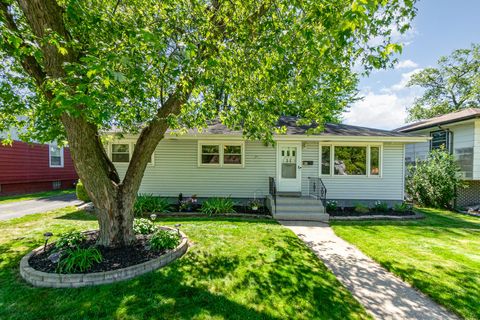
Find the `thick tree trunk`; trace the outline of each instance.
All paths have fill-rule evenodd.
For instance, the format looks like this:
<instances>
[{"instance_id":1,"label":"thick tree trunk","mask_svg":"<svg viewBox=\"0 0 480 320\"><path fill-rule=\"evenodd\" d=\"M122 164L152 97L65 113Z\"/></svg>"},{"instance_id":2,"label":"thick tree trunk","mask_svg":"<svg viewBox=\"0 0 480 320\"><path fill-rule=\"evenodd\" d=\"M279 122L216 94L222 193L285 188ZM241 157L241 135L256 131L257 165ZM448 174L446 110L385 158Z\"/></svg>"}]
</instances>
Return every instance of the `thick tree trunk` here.
<instances>
[{"instance_id":1,"label":"thick tree trunk","mask_svg":"<svg viewBox=\"0 0 480 320\"><path fill-rule=\"evenodd\" d=\"M121 181L113 164L106 153L101 141L97 126L87 121L82 115L83 106L79 105L77 109L79 115L73 116L66 112L61 115L61 122L63 123L76 170L97 210L100 230L99 244L106 246L122 246L130 244L134 240L133 225L133 207L148 161L167 129L166 119L170 115L179 113L181 106L187 99L191 89L180 86L162 105L153 119L144 127L136 144L125 178ZM63 19L63 9L58 5L57 0L17 0L20 8L24 14L32 31L39 39L43 38L48 30L52 30L69 42L71 37L65 26ZM33 77L47 100L52 101L54 97L54 93L44 88L44 82L48 77L61 80L65 77L64 62L78 63L78 53L72 48L68 48L68 55L61 55L55 46L43 43L41 47L43 54L43 65L39 64L35 59L27 59L21 62L25 71ZM7 24L11 31L20 34L14 20L8 9L9 3L4 0L0 0L0 13L6 18ZM73 86L71 92L76 92Z\"/></svg>"},{"instance_id":2,"label":"thick tree trunk","mask_svg":"<svg viewBox=\"0 0 480 320\"><path fill-rule=\"evenodd\" d=\"M131 195L125 195L120 191L106 198L111 201L106 207L110 209L103 208L105 206L97 206L97 210L100 234L97 243L104 246L122 246L130 244L135 238L133 230L133 216L134 197Z\"/></svg>"}]
</instances>

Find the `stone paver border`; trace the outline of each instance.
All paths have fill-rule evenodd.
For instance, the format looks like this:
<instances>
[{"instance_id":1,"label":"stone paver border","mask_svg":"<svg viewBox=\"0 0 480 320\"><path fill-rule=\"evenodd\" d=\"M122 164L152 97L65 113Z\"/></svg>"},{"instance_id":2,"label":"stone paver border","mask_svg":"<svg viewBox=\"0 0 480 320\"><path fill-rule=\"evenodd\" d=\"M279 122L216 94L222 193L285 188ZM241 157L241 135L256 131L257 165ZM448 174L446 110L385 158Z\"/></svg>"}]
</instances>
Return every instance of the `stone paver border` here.
<instances>
[{"instance_id":1,"label":"stone paver border","mask_svg":"<svg viewBox=\"0 0 480 320\"><path fill-rule=\"evenodd\" d=\"M29 260L32 255L38 251L43 250L43 246L39 247L23 257L20 263L20 274L26 281L34 286L39 287L66 288L74 288L112 283L120 281L127 280L160 268L181 257L188 250L188 240L185 234L180 231L181 239L180 244L174 249L168 251L158 258L136 265L120 269L102 272L78 274L67 274L49 273L36 270L29 265ZM162 229L177 230L169 227L161 227Z\"/></svg>"},{"instance_id":2,"label":"stone paver border","mask_svg":"<svg viewBox=\"0 0 480 320\"><path fill-rule=\"evenodd\" d=\"M345 220L349 221L354 220L413 220L424 219L425 217L424 215L417 212L416 211L414 215L396 216L390 215L374 215L352 216L334 216L330 215L330 220L336 220L338 221Z\"/></svg>"}]
</instances>

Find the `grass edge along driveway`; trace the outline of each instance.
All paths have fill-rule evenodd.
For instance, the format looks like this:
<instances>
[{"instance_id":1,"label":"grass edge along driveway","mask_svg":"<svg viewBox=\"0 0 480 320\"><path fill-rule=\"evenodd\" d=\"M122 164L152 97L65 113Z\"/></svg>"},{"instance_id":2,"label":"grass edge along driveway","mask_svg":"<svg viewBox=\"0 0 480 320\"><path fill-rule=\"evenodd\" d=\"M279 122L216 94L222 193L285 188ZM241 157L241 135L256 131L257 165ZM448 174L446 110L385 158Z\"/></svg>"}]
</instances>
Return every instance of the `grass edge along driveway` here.
<instances>
[{"instance_id":1,"label":"grass edge along driveway","mask_svg":"<svg viewBox=\"0 0 480 320\"><path fill-rule=\"evenodd\" d=\"M36 199L49 197L62 195L67 194L71 194L75 193L75 189L67 189L63 190L57 190L49 191L34 193L16 195L6 196L0 196L0 204L5 204L7 203L23 201Z\"/></svg>"},{"instance_id":2,"label":"grass edge along driveway","mask_svg":"<svg viewBox=\"0 0 480 320\"><path fill-rule=\"evenodd\" d=\"M185 256L166 267L131 280L109 285L75 289L32 288L19 277L18 264L22 256L43 243L43 232L50 231L56 234L72 229L84 230L96 228L97 224L93 217L72 208L66 208L41 215L32 215L0 223L0 319L9 319L202 319L366 319L370 318L364 309L293 232L270 220L255 220L208 217L204 218L160 219L159 224L170 225L181 223L181 228L191 240L191 246Z\"/></svg>"},{"instance_id":3,"label":"grass edge along driveway","mask_svg":"<svg viewBox=\"0 0 480 320\"><path fill-rule=\"evenodd\" d=\"M416 209L425 215L426 219L407 221L338 221L332 222L332 227L337 235L354 245L381 265L452 311L467 319L480 319L480 218L467 216L444 210L426 209Z\"/></svg>"}]
</instances>

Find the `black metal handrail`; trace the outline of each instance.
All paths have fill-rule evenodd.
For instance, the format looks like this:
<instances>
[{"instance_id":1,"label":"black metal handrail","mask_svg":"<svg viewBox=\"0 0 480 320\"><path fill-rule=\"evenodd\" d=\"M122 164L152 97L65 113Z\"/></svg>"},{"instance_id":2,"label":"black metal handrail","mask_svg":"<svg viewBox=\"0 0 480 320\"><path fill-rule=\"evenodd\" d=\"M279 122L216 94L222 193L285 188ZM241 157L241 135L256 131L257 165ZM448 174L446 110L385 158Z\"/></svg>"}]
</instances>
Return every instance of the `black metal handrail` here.
<instances>
[{"instance_id":1,"label":"black metal handrail","mask_svg":"<svg viewBox=\"0 0 480 320\"><path fill-rule=\"evenodd\" d=\"M274 211L276 214L276 199L277 191L275 179L274 177L269 177L269 193L272 197L274 202Z\"/></svg>"},{"instance_id":2,"label":"black metal handrail","mask_svg":"<svg viewBox=\"0 0 480 320\"><path fill-rule=\"evenodd\" d=\"M326 200L327 190L321 178L317 177L308 177L309 183L309 196L313 198L318 199L322 202L323 206L326 207Z\"/></svg>"}]
</instances>

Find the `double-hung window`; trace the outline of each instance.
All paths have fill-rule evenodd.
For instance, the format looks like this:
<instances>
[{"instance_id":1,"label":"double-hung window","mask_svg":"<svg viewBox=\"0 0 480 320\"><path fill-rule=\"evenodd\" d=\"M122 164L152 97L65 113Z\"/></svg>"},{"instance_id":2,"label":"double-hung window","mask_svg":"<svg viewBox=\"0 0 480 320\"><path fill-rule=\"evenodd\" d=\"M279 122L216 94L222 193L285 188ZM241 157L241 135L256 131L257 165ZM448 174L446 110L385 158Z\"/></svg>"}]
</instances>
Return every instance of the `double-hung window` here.
<instances>
[{"instance_id":1,"label":"double-hung window","mask_svg":"<svg viewBox=\"0 0 480 320\"><path fill-rule=\"evenodd\" d=\"M120 142L112 143L110 147L111 157L112 162L117 163L129 163L132 157L136 144L131 142L122 142L124 141ZM154 154L153 156L153 153L151 159L149 159L148 163L149 165L153 165Z\"/></svg>"},{"instance_id":2,"label":"double-hung window","mask_svg":"<svg viewBox=\"0 0 480 320\"><path fill-rule=\"evenodd\" d=\"M64 167L64 151L63 147L60 147L55 144L50 144L49 147L49 167L54 168L60 168Z\"/></svg>"},{"instance_id":3,"label":"double-hung window","mask_svg":"<svg viewBox=\"0 0 480 320\"><path fill-rule=\"evenodd\" d=\"M431 138L432 138L430 142L430 150L435 150L444 148L445 151L450 152L451 152L452 138L453 135L451 131L447 130L437 130L439 131L434 131L430 133Z\"/></svg>"},{"instance_id":4,"label":"double-hung window","mask_svg":"<svg viewBox=\"0 0 480 320\"><path fill-rule=\"evenodd\" d=\"M198 165L201 166L207 167L211 166L216 167L244 167L244 142L205 142L199 142L198 147Z\"/></svg>"},{"instance_id":5,"label":"double-hung window","mask_svg":"<svg viewBox=\"0 0 480 320\"><path fill-rule=\"evenodd\" d=\"M373 177L381 175L381 145L320 145L320 175L327 176L362 176Z\"/></svg>"},{"instance_id":6,"label":"double-hung window","mask_svg":"<svg viewBox=\"0 0 480 320\"><path fill-rule=\"evenodd\" d=\"M130 145L127 143L115 143L111 145L111 156L112 162L123 163L128 163L130 160Z\"/></svg>"}]
</instances>

